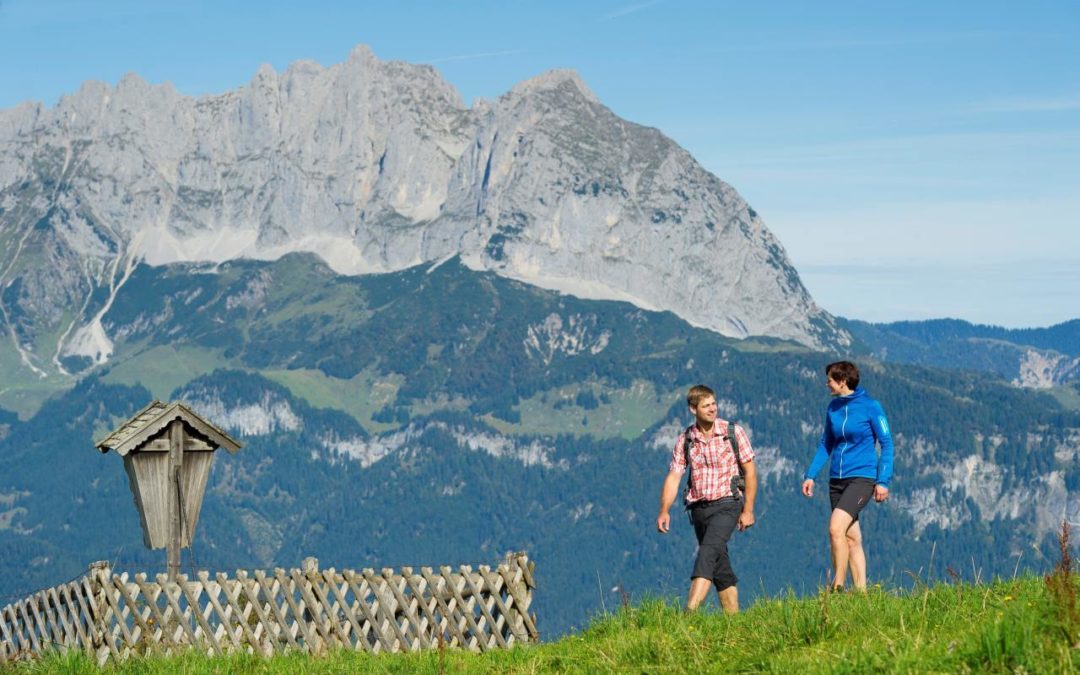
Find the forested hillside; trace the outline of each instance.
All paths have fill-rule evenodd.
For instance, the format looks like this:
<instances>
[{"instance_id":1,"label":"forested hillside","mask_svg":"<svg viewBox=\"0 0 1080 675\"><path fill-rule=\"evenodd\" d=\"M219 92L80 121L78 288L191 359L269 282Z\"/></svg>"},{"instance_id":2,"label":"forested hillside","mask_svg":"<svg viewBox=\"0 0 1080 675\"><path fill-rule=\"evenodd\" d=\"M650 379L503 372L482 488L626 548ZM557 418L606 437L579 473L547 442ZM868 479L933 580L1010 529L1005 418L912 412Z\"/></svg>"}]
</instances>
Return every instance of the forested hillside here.
<instances>
[{"instance_id":1,"label":"forested hillside","mask_svg":"<svg viewBox=\"0 0 1080 675\"><path fill-rule=\"evenodd\" d=\"M857 339L858 347L883 360L951 369L960 368L992 373L1019 385L1043 388L1058 386L1065 390L1060 398L1072 407L1080 407L1080 334L1080 320L1074 320L1044 328L1009 329L998 326L978 325L955 319L908 321L880 324L841 319L841 324Z\"/></svg>"},{"instance_id":2,"label":"forested hillside","mask_svg":"<svg viewBox=\"0 0 1080 675\"><path fill-rule=\"evenodd\" d=\"M233 262L211 268L139 267L104 319L117 348L109 364L28 414L0 416L0 595L17 594L72 578L92 560L109 559L119 569L161 569L165 553L145 551L120 461L96 453L92 443L155 397L184 400L246 444L237 455L216 458L189 567L223 569L294 565L309 554L336 568L493 562L510 550L526 550L537 563L536 605L542 634L549 638L584 623L597 608L648 594L683 593L694 547L690 528L679 521L666 538L654 532L658 493L676 433L689 421L683 397L688 386L703 381L717 389L722 413L750 430L762 481L757 527L735 538L732 551L747 602L758 592L809 591L824 581L827 560L825 495L808 501L798 493L799 478L815 447L827 398L821 367L833 357L774 340L736 341L691 326L669 313L650 313L624 303L580 300L467 269L456 261L383 276L338 277L311 256L289 256L275 263ZM897 438L897 471L890 503L870 508L863 518L872 580L904 584L909 570L984 577L1042 565L1041 552L1063 517L1080 515L1074 495L1080 483L1080 417L1047 394L1018 389L990 375L864 360L864 385L884 403Z\"/></svg>"}]
</instances>

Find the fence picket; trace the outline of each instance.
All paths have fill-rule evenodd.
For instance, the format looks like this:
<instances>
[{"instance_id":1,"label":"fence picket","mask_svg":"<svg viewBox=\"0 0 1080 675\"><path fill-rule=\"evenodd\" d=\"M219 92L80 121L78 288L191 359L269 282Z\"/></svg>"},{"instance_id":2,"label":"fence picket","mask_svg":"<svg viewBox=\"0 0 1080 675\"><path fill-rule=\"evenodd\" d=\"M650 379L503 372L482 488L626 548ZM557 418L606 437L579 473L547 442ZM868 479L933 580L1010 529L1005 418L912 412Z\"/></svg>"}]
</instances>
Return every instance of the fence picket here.
<instances>
[{"instance_id":1,"label":"fence picket","mask_svg":"<svg viewBox=\"0 0 1080 675\"><path fill-rule=\"evenodd\" d=\"M527 641L528 637L524 630L517 630L518 626L517 622L511 620L513 614L502 599L500 591L504 584L501 576L494 574L488 566L480 566L479 571L485 582L488 594L498 613L501 621L500 633L502 629L501 626L506 626L510 633L508 644L512 645L514 640Z\"/></svg>"},{"instance_id":2,"label":"fence picket","mask_svg":"<svg viewBox=\"0 0 1080 675\"><path fill-rule=\"evenodd\" d=\"M365 601L366 595L363 588L369 588L369 584L354 572L347 570L342 574L356 600L356 606L361 612L368 627L368 633L361 632L359 637L363 648L374 653L382 649L390 651L390 647L378 628L378 622L372 610ZM376 641L373 645L369 637L374 631Z\"/></svg>"},{"instance_id":3,"label":"fence picket","mask_svg":"<svg viewBox=\"0 0 1080 675\"><path fill-rule=\"evenodd\" d=\"M515 610L514 614L522 621L530 637L534 639L538 634L534 622L528 613L529 601L531 597L528 593L529 585L524 581L526 577L522 575L522 581L516 580L514 572L507 566L499 565L499 573L503 578L509 596L513 599Z\"/></svg>"},{"instance_id":4,"label":"fence picket","mask_svg":"<svg viewBox=\"0 0 1080 675\"><path fill-rule=\"evenodd\" d=\"M169 582L165 574L158 574L157 581L172 614L166 613L166 621L163 625L163 630L173 629L173 642L179 642L179 636L186 636L188 646L197 644L197 637L190 624L190 619L187 612L181 610L177 599L173 594L174 590L179 595L179 582ZM177 575L180 580L184 579L183 575ZM172 628L174 623L176 627Z\"/></svg>"},{"instance_id":5,"label":"fence picket","mask_svg":"<svg viewBox=\"0 0 1080 675\"><path fill-rule=\"evenodd\" d=\"M69 583L61 586L61 592L73 614L73 622L77 645L81 645L85 650L92 647L86 628L91 620L79 584Z\"/></svg>"},{"instance_id":6,"label":"fence picket","mask_svg":"<svg viewBox=\"0 0 1080 675\"><path fill-rule=\"evenodd\" d=\"M364 569L363 574L377 600L374 604L376 616L382 617L377 628L380 634L386 637L389 644L388 651L398 651L398 646L404 647L407 643L396 620L396 609L397 601L391 595L388 599L384 580L377 577L373 569ZM386 630L389 626L392 635L387 635ZM386 602L390 599L394 602Z\"/></svg>"},{"instance_id":7,"label":"fence picket","mask_svg":"<svg viewBox=\"0 0 1080 675\"><path fill-rule=\"evenodd\" d=\"M446 594L443 588L447 583L440 577L436 577L431 567L421 567L421 575L426 581L433 597L442 613L444 622L441 628L442 632L450 632L450 639L446 641L451 645L455 644L465 647L466 639L453 617L454 613L450 605L446 600ZM456 604L451 595L451 602Z\"/></svg>"},{"instance_id":8,"label":"fence picket","mask_svg":"<svg viewBox=\"0 0 1080 675\"><path fill-rule=\"evenodd\" d=\"M130 634L130 638L125 641L130 648L135 648L141 644L152 645L154 633L153 629L139 610L137 601L129 595L127 585L121 577L113 576L111 582L123 599L126 606L130 608L130 613L141 634L137 636L133 630ZM138 584L133 583L134 587L139 588ZM134 595L137 599L139 593ZM125 624L121 619L120 623ZM144 638L140 640L140 635Z\"/></svg>"},{"instance_id":9,"label":"fence picket","mask_svg":"<svg viewBox=\"0 0 1080 675\"><path fill-rule=\"evenodd\" d=\"M181 594L187 602L188 610L194 617L199 628L215 654L225 654L202 610L198 597L202 593L193 593L193 587L197 587L203 590L201 584L188 581L186 575L178 575L178 581L177 585ZM200 643L197 631L192 638L192 645ZM185 621L186 626L190 621Z\"/></svg>"},{"instance_id":10,"label":"fence picket","mask_svg":"<svg viewBox=\"0 0 1080 675\"><path fill-rule=\"evenodd\" d=\"M9 621L8 616L14 617L11 605L7 605L4 609L0 618L0 632L3 638L3 648L0 652L0 657L9 653L13 656L17 655L19 651L19 647L15 636L17 632L13 634L12 630L17 631L17 625L13 620L9 626Z\"/></svg>"},{"instance_id":11,"label":"fence picket","mask_svg":"<svg viewBox=\"0 0 1080 675\"><path fill-rule=\"evenodd\" d=\"M497 646L504 648L508 647L506 642L496 624L496 620L490 611L490 609L484 601L483 596L479 589L472 579L472 573L471 568L467 574L463 566L462 573L465 583L472 595L476 600L483 617ZM482 581L483 578L479 572L476 573L481 576ZM491 646L489 640L488 649Z\"/></svg>"},{"instance_id":12,"label":"fence picket","mask_svg":"<svg viewBox=\"0 0 1080 675\"><path fill-rule=\"evenodd\" d=\"M77 637L72 623L70 619L70 609L63 599L62 593L64 586L50 588L45 591L51 608L55 617L54 621L57 621L56 628L60 638L58 642L66 648L77 644Z\"/></svg>"},{"instance_id":13,"label":"fence picket","mask_svg":"<svg viewBox=\"0 0 1080 675\"><path fill-rule=\"evenodd\" d=\"M468 602L465 599L463 578L466 567L462 566L462 573L458 574L459 579L454 579L454 575L448 565L440 568L443 576L447 581L453 595L458 604L459 610L470 633L469 641L465 646L472 651L481 648L480 637L482 632L477 624L473 613L473 609L476 599L470 593Z\"/></svg>"},{"instance_id":14,"label":"fence picket","mask_svg":"<svg viewBox=\"0 0 1080 675\"><path fill-rule=\"evenodd\" d=\"M29 642L35 651L41 651L41 646L35 631L34 625L29 615L26 610L26 606L30 603L27 599L17 604L18 609L23 621L24 629L29 638Z\"/></svg>"},{"instance_id":15,"label":"fence picket","mask_svg":"<svg viewBox=\"0 0 1080 675\"><path fill-rule=\"evenodd\" d=\"M429 603L425 600L424 589L430 586L422 576L414 574L412 567L402 567L402 577L411 594L411 596L423 614L423 618L418 624L418 632L421 648L425 645L429 647L437 647L438 643L437 632L442 633L442 628ZM425 640L424 635L419 631L424 631L431 636ZM423 625L426 621L428 628L425 630Z\"/></svg>"},{"instance_id":16,"label":"fence picket","mask_svg":"<svg viewBox=\"0 0 1080 675\"><path fill-rule=\"evenodd\" d=\"M320 617L323 613L321 605L317 602L308 587L309 581L298 568L291 571L291 579L295 588L299 593L306 613L301 618L311 617L306 623L313 624L318 635L311 645L316 653L322 653L324 646L329 647L332 642L329 632Z\"/></svg>"},{"instance_id":17,"label":"fence picket","mask_svg":"<svg viewBox=\"0 0 1080 675\"><path fill-rule=\"evenodd\" d=\"M118 634L122 636L124 645L137 645L137 639L128 628L124 612L120 605L119 599L123 599L125 608L130 604L125 595L125 580L119 576L114 576L111 580L112 589L106 588L105 593L108 605L116 619L114 627L110 633L111 637L110 642L114 642ZM116 591L115 596L112 590Z\"/></svg>"},{"instance_id":18,"label":"fence picket","mask_svg":"<svg viewBox=\"0 0 1080 675\"><path fill-rule=\"evenodd\" d=\"M420 621L411 608L411 604L401 591L397 584L392 570L387 568L382 570L384 583L394 598L397 607L396 618L397 614L403 614L403 624L398 624L395 617L395 623L399 628L399 634L403 637L402 649L415 652L419 647L420 635ZM416 641L409 639L410 627L412 632L416 634Z\"/></svg>"},{"instance_id":19,"label":"fence picket","mask_svg":"<svg viewBox=\"0 0 1080 675\"><path fill-rule=\"evenodd\" d=\"M294 632L287 622L285 615L285 611L278 605L276 598L276 592L273 592L274 583L269 583L263 571L259 570L255 572L255 579L262 594L274 615L277 625L284 634L289 645L296 650L301 650L303 649L296 640L296 636L299 632L299 628Z\"/></svg>"},{"instance_id":20,"label":"fence picket","mask_svg":"<svg viewBox=\"0 0 1080 675\"><path fill-rule=\"evenodd\" d=\"M328 595L325 589L323 589L320 582L325 583L332 587L335 585L335 575L333 571L320 573L316 571L307 573L306 578L311 582L311 591L320 606L324 608L330 630L339 642L341 647L351 647L351 642L346 631L338 619L338 612L342 611L340 605Z\"/></svg>"},{"instance_id":21,"label":"fence picket","mask_svg":"<svg viewBox=\"0 0 1080 675\"><path fill-rule=\"evenodd\" d=\"M329 571L332 578L329 582L331 593L335 596L337 603L349 624L356 640L358 644L353 645L351 641L347 642L347 646L353 647L358 649L363 648L360 643L365 642L365 637L361 628L360 624L356 619L355 613L352 608L347 602L345 598L345 592L343 592L337 581L338 577L333 569ZM341 582L345 589L349 589L348 581L343 574L341 577Z\"/></svg>"},{"instance_id":22,"label":"fence picket","mask_svg":"<svg viewBox=\"0 0 1080 675\"><path fill-rule=\"evenodd\" d=\"M144 616L144 621L147 625L147 650L162 651L159 642L164 642L165 648L175 650L179 647L167 630L166 616L157 605L157 599L162 591L159 586L152 587L146 583L146 574L138 573L133 578L136 586L143 597L145 606L150 616ZM151 626L150 620L154 622Z\"/></svg>"},{"instance_id":23,"label":"fence picket","mask_svg":"<svg viewBox=\"0 0 1080 675\"><path fill-rule=\"evenodd\" d=\"M293 615L293 624L296 628L298 633L302 633L304 641L304 650L310 652L318 640L317 631L313 630L304 619L304 615L293 597L296 591L294 585L285 574L284 569L276 568L274 574L286 603Z\"/></svg>"}]
</instances>

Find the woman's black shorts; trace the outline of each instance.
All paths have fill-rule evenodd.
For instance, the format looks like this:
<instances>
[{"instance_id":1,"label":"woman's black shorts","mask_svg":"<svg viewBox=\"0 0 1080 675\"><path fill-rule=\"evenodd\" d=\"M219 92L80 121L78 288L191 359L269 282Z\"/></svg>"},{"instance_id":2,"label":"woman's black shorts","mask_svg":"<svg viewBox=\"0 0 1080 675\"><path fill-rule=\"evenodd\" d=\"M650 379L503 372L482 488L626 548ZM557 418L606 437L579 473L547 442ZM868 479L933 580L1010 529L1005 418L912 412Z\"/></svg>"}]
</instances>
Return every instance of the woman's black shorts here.
<instances>
[{"instance_id":1,"label":"woman's black shorts","mask_svg":"<svg viewBox=\"0 0 1080 675\"><path fill-rule=\"evenodd\" d=\"M876 482L871 478L855 477L843 479L829 479L829 493L832 509L840 509L851 515L854 521L858 520L859 513L871 500Z\"/></svg>"}]
</instances>

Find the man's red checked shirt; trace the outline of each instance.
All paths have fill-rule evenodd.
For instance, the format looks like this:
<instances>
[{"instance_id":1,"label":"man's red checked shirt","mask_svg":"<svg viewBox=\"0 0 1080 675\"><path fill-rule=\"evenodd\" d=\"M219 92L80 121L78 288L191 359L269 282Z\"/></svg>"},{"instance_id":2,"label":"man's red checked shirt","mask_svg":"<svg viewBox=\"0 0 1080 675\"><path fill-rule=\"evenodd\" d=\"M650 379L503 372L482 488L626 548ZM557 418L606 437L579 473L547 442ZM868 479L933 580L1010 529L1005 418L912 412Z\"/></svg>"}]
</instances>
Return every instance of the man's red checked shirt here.
<instances>
[{"instance_id":1,"label":"man's red checked shirt","mask_svg":"<svg viewBox=\"0 0 1080 675\"><path fill-rule=\"evenodd\" d=\"M714 435L706 440L695 424L690 431L693 442L693 446L691 450L692 480L693 485L687 499L689 503L714 500L732 496L731 479L738 474L738 466L730 442L725 441L729 422L717 418L714 428ZM683 473L686 469L684 442L685 432L680 434L673 450L669 471ZM741 426L735 424L735 431L739 444L740 458L744 463L753 460L755 456L749 440Z\"/></svg>"}]
</instances>

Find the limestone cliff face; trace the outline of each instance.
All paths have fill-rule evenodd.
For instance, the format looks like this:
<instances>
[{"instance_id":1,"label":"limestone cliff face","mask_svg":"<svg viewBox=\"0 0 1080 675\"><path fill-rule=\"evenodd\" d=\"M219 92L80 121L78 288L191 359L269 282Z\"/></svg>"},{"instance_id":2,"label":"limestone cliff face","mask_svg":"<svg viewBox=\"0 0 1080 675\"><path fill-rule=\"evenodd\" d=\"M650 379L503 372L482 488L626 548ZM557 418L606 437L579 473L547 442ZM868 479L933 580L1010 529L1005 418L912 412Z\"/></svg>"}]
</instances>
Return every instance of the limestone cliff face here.
<instances>
[{"instance_id":1,"label":"limestone cliff face","mask_svg":"<svg viewBox=\"0 0 1080 675\"><path fill-rule=\"evenodd\" d=\"M137 262L220 261L242 257L273 259L294 251L314 251L342 275L395 270L459 253L471 266L585 297L629 300L644 308L670 310L692 323L731 336L768 335L819 347L847 343L849 335L812 301L778 242L740 196L658 131L623 121L602 105L573 72L554 71L523 83L496 100L467 107L431 67L380 61L361 46L343 63L326 68L304 61L279 73L264 65L247 86L219 95L191 98L127 75L116 87L90 82L52 108L30 103L0 113L0 319L23 364L43 375L107 361L113 344L99 320Z\"/></svg>"},{"instance_id":2,"label":"limestone cliff face","mask_svg":"<svg viewBox=\"0 0 1080 675\"><path fill-rule=\"evenodd\" d=\"M1013 385L1039 389L1047 389L1080 378L1080 358L1071 358L1065 355L1049 350L1026 349L1020 359L1018 376L1013 379Z\"/></svg>"}]
</instances>

